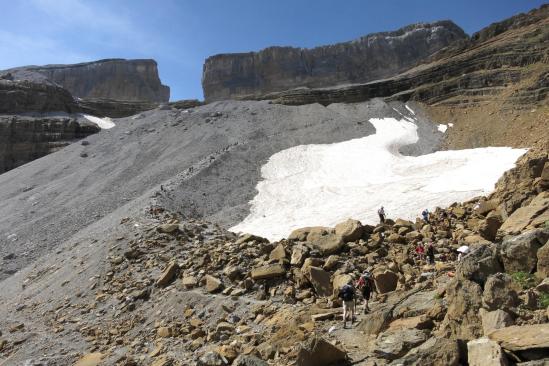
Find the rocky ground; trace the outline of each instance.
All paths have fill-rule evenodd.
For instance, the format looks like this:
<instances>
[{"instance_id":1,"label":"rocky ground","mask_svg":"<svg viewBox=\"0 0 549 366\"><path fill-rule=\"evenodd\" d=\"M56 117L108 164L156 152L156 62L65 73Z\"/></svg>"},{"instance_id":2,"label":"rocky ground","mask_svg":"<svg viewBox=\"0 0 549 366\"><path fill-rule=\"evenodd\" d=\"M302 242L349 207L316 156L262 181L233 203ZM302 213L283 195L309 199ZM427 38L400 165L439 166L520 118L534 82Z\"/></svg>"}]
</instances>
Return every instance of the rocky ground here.
<instances>
[{"instance_id":1,"label":"rocky ground","mask_svg":"<svg viewBox=\"0 0 549 366\"><path fill-rule=\"evenodd\" d=\"M503 176L494 194L434 211L429 222L390 219L384 224L369 226L350 219L333 228L299 228L283 241L271 243L254 235L235 236L215 224L175 214L158 205L117 220L107 236L69 241L0 284L0 352L2 364L49 365L71 364L84 365L320 365L351 363L357 365L432 365L545 364L549 359L548 282L549 165L546 152L532 152L522 158L517 167ZM368 314L360 313L351 329L342 329L340 302L335 295L339 286L372 267L378 292ZM413 256L416 242L434 242L437 262L431 266ZM472 250L459 262L455 262L456 248L467 244Z\"/></svg>"}]
</instances>

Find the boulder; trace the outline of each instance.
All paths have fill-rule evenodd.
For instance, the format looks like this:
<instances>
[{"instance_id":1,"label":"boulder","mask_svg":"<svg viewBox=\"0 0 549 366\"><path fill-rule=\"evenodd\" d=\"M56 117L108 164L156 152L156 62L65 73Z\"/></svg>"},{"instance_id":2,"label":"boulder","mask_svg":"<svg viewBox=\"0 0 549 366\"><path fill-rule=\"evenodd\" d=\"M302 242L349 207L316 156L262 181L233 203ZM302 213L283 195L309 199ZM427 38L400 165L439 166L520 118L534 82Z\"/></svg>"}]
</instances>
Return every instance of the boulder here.
<instances>
[{"instance_id":1,"label":"boulder","mask_svg":"<svg viewBox=\"0 0 549 366\"><path fill-rule=\"evenodd\" d=\"M179 268L179 267L177 263L178 262L172 261L166 267L162 273L159 277L156 282L157 287L164 287L168 285L174 278Z\"/></svg>"},{"instance_id":2,"label":"boulder","mask_svg":"<svg viewBox=\"0 0 549 366\"><path fill-rule=\"evenodd\" d=\"M549 277L549 239L537 252L537 271L538 277L542 278L546 278Z\"/></svg>"},{"instance_id":3,"label":"boulder","mask_svg":"<svg viewBox=\"0 0 549 366\"><path fill-rule=\"evenodd\" d=\"M448 308L445 317L440 326L439 333L445 337L455 339L472 340L482 336L482 328L479 313L482 301L482 288L475 282L464 279L455 279L447 285L447 298Z\"/></svg>"},{"instance_id":4,"label":"boulder","mask_svg":"<svg viewBox=\"0 0 549 366\"><path fill-rule=\"evenodd\" d=\"M334 270L337 266L340 260L340 257L336 255L330 255L326 260L323 267L324 267L324 269L329 271Z\"/></svg>"},{"instance_id":5,"label":"boulder","mask_svg":"<svg viewBox=\"0 0 549 366\"><path fill-rule=\"evenodd\" d=\"M344 274L338 273L333 276L332 283L332 285L335 297L336 295L337 297L337 292L338 292L340 288L352 281L353 277L349 274Z\"/></svg>"},{"instance_id":6,"label":"boulder","mask_svg":"<svg viewBox=\"0 0 549 366\"><path fill-rule=\"evenodd\" d=\"M237 245L253 241L260 243L266 243L270 242L266 239L262 237L257 236L252 234L244 234L240 236L235 243Z\"/></svg>"},{"instance_id":7,"label":"boulder","mask_svg":"<svg viewBox=\"0 0 549 366\"><path fill-rule=\"evenodd\" d=\"M459 349L457 341L443 338L438 338L434 337L429 339L418 347L414 348L404 356L394 361L389 365L393 366L410 365L433 366L456 366L460 365Z\"/></svg>"},{"instance_id":8,"label":"boulder","mask_svg":"<svg viewBox=\"0 0 549 366\"><path fill-rule=\"evenodd\" d=\"M257 280L262 280L274 278L284 276L286 272L285 268L279 264L275 264L271 265L268 265L252 269L251 274L252 279Z\"/></svg>"},{"instance_id":9,"label":"boulder","mask_svg":"<svg viewBox=\"0 0 549 366\"><path fill-rule=\"evenodd\" d=\"M377 290L381 294L389 292L395 290L398 282L398 276L395 272L388 270L384 270L382 271L378 271L374 273L374 278Z\"/></svg>"},{"instance_id":10,"label":"boulder","mask_svg":"<svg viewBox=\"0 0 549 366\"><path fill-rule=\"evenodd\" d=\"M296 366L326 366L345 363L347 359L346 352L334 345L323 338L315 335L306 342L300 345L297 355Z\"/></svg>"},{"instance_id":11,"label":"boulder","mask_svg":"<svg viewBox=\"0 0 549 366\"><path fill-rule=\"evenodd\" d=\"M387 237L387 241L391 243L398 243L403 244L406 242L406 238L405 237L400 235L397 233L392 233Z\"/></svg>"},{"instance_id":12,"label":"boulder","mask_svg":"<svg viewBox=\"0 0 549 366\"><path fill-rule=\"evenodd\" d=\"M538 194L527 206L519 208L510 215L500 228L499 231L498 236L502 237L506 235L514 235L518 234L531 225L532 221L540 216L545 217L546 215L549 220L549 214L548 210L549 206L549 191L545 191ZM544 220L537 220L539 226Z\"/></svg>"},{"instance_id":13,"label":"boulder","mask_svg":"<svg viewBox=\"0 0 549 366\"><path fill-rule=\"evenodd\" d=\"M241 355L236 358L232 364L232 366L268 366L268 363L262 360L255 356L251 355Z\"/></svg>"},{"instance_id":14,"label":"boulder","mask_svg":"<svg viewBox=\"0 0 549 366\"><path fill-rule=\"evenodd\" d=\"M215 277L210 275L206 275L205 277L206 285L205 283L206 290L210 293L214 293L220 291L223 287L221 280Z\"/></svg>"},{"instance_id":15,"label":"boulder","mask_svg":"<svg viewBox=\"0 0 549 366\"><path fill-rule=\"evenodd\" d=\"M313 248L318 250L321 254L321 255L325 256L338 253L343 248L344 242L342 237L338 235L334 234L327 234L316 239L310 242Z\"/></svg>"},{"instance_id":16,"label":"boulder","mask_svg":"<svg viewBox=\"0 0 549 366\"><path fill-rule=\"evenodd\" d=\"M514 237L505 239L501 245L501 249L500 254L502 262L506 272L510 273L521 272L531 273L535 271L537 266L537 251L545 244L549 237L549 229L534 229Z\"/></svg>"},{"instance_id":17,"label":"boulder","mask_svg":"<svg viewBox=\"0 0 549 366\"><path fill-rule=\"evenodd\" d=\"M223 366L227 365L227 364L221 355L220 355L216 352L210 351L205 354L201 357L199 359L197 363L197 366Z\"/></svg>"},{"instance_id":18,"label":"boulder","mask_svg":"<svg viewBox=\"0 0 549 366\"><path fill-rule=\"evenodd\" d=\"M342 237L344 242L353 242L358 240L362 237L363 233L363 227L360 221L351 219L348 219L347 221L340 223L335 226L335 234Z\"/></svg>"},{"instance_id":19,"label":"boulder","mask_svg":"<svg viewBox=\"0 0 549 366\"><path fill-rule=\"evenodd\" d=\"M489 245L482 245L465 256L462 259L458 264L456 270L456 275L458 279L471 280L483 286L490 275L504 271L498 259L496 246L492 244Z\"/></svg>"},{"instance_id":20,"label":"boulder","mask_svg":"<svg viewBox=\"0 0 549 366\"><path fill-rule=\"evenodd\" d=\"M468 360L469 366L504 366L508 365L507 359L498 343L487 338L485 337L467 342Z\"/></svg>"},{"instance_id":21,"label":"boulder","mask_svg":"<svg viewBox=\"0 0 549 366\"><path fill-rule=\"evenodd\" d=\"M514 322L510 314L503 310L486 311L485 309L480 309L480 316L484 335L486 335L493 331L493 330L502 328L513 325Z\"/></svg>"},{"instance_id":22,"label":"boulder","mask_svg":"<svg viewBox=\"0 0 549 366\"><path fill-rule=\"evenodd\" d=\"M293 230L288 237L289 240L300 241L311 241L317 239L317 238L328 234L334 231L332 228L324 227L306 227Z\"/></svg>"},{"instance_id":23,"label":"boulder","mask_svg":"<svg viewBox=\"0 0 549 366\"><path fill-rule=\"evenodd\" d=\"M198 282L195 276L186 276L182 278L182 283L185 288L192 288L197 286Z\"/></svg>"},{"instance_id":24,"label":"boulder","mask_svg":"<svg viewBox=\"0 0 549 366\"><path fill-rule=\"evenodd\" d=\"M177 224L162 224L158 226L157 226L156 230L161 233L173 234L174 233L178 231L179 227L179 225Z\"/></svg>"},{"instance_id":25,"label":"boulder","mask_svg":"<svg viewBox=\"0 0 549 366\"><path fill-rule=\"evenodd\" d=\"M280 243L273 249L269 255L269 259L278 261L286 258L286 252L284 246Z\"/></svg>"},{"instance_id":26,"label":"boulder","mask_svg":"<svg viewBox=\"0 0 549 366\"><path fill-rule=\"evenodd\" d=\"M483 305L486 309L491 310L503 309L508 310L518 305L519 302L517 293L513 288L513 282L512 277L504 273L497 273L489 277L485 284L482 300Z\"/></svg>"},{"instance_id":27,"label":"boulder","mask_svg":"<svg viewBox=\"0 0 549 366\"><path fill-rule=\"evenodd\" d=\"M373 345L372 352L376 357L391 360L393 360L403 356L411 349L426 341L428 338L427 332L416 329L403 329L405 330L394 331L390 331L380 334Z\"/></svg>"},{"instance_id":28,"label":"boulder","mask_svg":"<svg viewBox=\"0 0 549 366\"><path fill-rule=\"evenodd\" d=\"M498 342L504 349L512 351L518 351L545 348L549 348L549 323L543 324L516 326L511 326L495 330L487 335L492 340Z\"/></svg>"},{"instance_id":29,"label":"boulder","mask_svg":"<svg viewBox=\"0 0 549 366\"><path fill-rule=\"evenodd\" d=\"M501 226L503 222L503 218L498 214L492 211L486 218L486 219L479 222L478 231L481 237L489 241L494 241L496 238L498 230Z\"/></svg>"},{"instance_id":30,"label":"boulder","mask_svg":"<svg viewBox=\"0 0 549 366\"><path fill-rule=\"evenodd\" d=\"M484 200L477 203L479 204L475 207L474 212L478 215L484 216L490 212L496 209L499 203L495 200Z\"/></svg>"},{"instance_id":31,"label":"boulder","mask_svg":"<svg viewBox=\"0 0 549 366\"><path fill-rule=\"evenodd\" d=\"M310 266L305 274L307 278L313 286L317 295L320 296L331 296L333 291L330 273L318 267Z\"/></svg>"},{"instance_id":32,"label":"boulder","mask_svg":"<svg viewBox=\"0 0 549 366\"><path fill-rule=\"evenodd\" d=\"M309 250L308 248L302 245L297 245L293 248L291 257L290 264L296 266L301 266L306 258L308 254Z\"/></svg>"}]
</instances>

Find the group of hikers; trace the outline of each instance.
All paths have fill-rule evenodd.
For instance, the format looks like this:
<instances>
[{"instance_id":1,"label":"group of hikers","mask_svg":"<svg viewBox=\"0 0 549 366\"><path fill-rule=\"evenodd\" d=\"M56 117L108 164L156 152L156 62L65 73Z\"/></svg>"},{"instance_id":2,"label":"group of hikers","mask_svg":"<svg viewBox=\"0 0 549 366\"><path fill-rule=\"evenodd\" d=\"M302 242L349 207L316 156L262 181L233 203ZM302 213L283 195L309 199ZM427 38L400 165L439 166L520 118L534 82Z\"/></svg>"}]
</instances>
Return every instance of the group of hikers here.
<instances>
[{"instance_id":1,"label":"group of hikers","mask_svg":"<svg viewBox=\"0 0 549 366\"><path fill-rule=\"evenodd\" d=\"M349 317L352 324L355 319L357 295L356 290L357 288L360 292L363 298L364 314L369 312L368 304L374 292L377 292L371 268L368 268L359 278L356 282L352 280L340 288L338 296L341 300L343 304L343 327L346 328ZM420 240L415 247L415 256L419 263L426 259L429 264L435 264L435 250L432 242L423 243ZM386 220L386 215L384 207L382 205L377 212L379 216L380 223L384 224ZM425 223L430 224L430 212L426 209L420 213ZM446 219L444 211L442 219Z\"/></svg>"},{"instance_id":2,"label":"group of hikers","mask_svg":"<svg viewBox=\"0 0 549 366\"><path fill-rule=\"evenodd\" d=\"M377 292L371 272L368 270L363 273L354 285L352 279L340 289L338 297L343 301L343 328L346 328L348 318L350 317L351 326L355 319L356 295L356 288L361 291L364 303L364 314L368 313L369 309L368 304L373 292Z\"/></svg>"}]
</instances>

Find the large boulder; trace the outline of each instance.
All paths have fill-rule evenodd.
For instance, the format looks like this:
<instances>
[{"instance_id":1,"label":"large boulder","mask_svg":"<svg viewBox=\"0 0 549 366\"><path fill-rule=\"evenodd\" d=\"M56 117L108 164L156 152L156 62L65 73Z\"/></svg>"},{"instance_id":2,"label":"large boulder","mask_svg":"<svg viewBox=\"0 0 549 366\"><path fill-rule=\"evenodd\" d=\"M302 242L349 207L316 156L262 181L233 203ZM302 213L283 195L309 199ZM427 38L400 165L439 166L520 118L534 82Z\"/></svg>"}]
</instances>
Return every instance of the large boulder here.
<instances>
[{"instance_id":1,"label":"large boulder","mask_svg":"<svg viewBox=\"0 0 549 366\"><path fill-rule=\"evenodd\" d=\"M495 212L490 212L486 218L480 222L478 227L478 231L481 237L489 241L494 241L496 238L498 230L501 226L503 222L503 219L501 215Z\"/></svg>"},{"instance_id":2,"label":"large boulder","mask_svg":"<svg viewBox=\"0 0 549 366\"><path fill-rule=\"evenodd\" d=\"M513 325L514 323L513 319L509 313L505 311L500 309L492 311L488 311L484 309L480 309L480 316L484 335L486 335L493 331L493 330L502 328Z\"/></svg>"},{"instance_id":3,"label":"large boulder","mask_svg":"<svg viewBox=\"0 0 549 366\"><path fill-rule=\"evenodd\" d=\"M275 264L271 265L268 265L252 269L251 274L252 279L257 280L265 280L278 277L285 276L286 272L285 268L279 264Z\"/></svg>"},{"instance_id":4,"label":"large boulder","mask_svg":"<svg viewBox=\"0 0 549 366\"><path fill-rule=\"evenodd\" d=\"M534 349L549 348L549 323L543 324L528 325L518 326L514 326L498 329L488 334L488 337L492 340L498 342L504 349L512 351L518 351Z\"/></svg>"},{"instance_id":5,"label":"large boulder","mask_svg":"<svg viewBox=\"0 0 549 366\"><path fill-rule=\"evenodd\" d=\"M235 244L238 245L254 241L260 243L266 243L270 242L266 239L252 234L247 233L242 235L236 240Z\"/></svg>"},{"instance_id":6,"label":"large boulder","mask_svg":"<svg viewBox=\"0 0 549 366\"><path fill-rule=\"evenodd\" d=\"M277 261L282 260L286 258L286 252L284 247L282 243L279 243L271 252L269 255L269 259L271 260L275 260Z\"/></svg>"},{"instance_id":7,"label":"large boulder","mask_svg":"<svg viewBox=\"0 0 549 366\"><path fill-rule=\"evenodd\" d=\"M346 274L338 273L333 276L332 281L332 285L335 297L336 295L337 297L337 292L338 292L340 288L352 281L353 277L349 274Z\"/></svg>"},{"instance_id":8,"label":"large boulder","mask_svg":"<svg viewBox=\"0 0 549 366\"><path fill-rule=\"evenodd\" d=\"M428 339L428 332L416 329L406 329L402 330L385 332L379 335L374 344L372 352L376 357L391 360L393 360L403 356L411 349L419 345Z\"/></svg>"},{"instance_id":9,"label":"large boulder","mask_svg":"<svg viewBox=\"0 0 549 366\"><path fill-rule=\"evenodd\" d=\"M445 317L439 329L440 335L449 338L456 339L471 340L481 337L483 333L479 312L482 304L482 289L478 283L464 279L461 280L457 279L449 283L446 290L448 307Z\"/></svg>"},{"instance_id":10,"label":"large boulder","mask_svg":"<svg viewBox=\"0 0 549 366\"><path fill-rule=\"evenodd\" d=\"M336 234L331 233L326 235L318 237L314 241L310 241L312 247L317 250L321 253L321 255L325 256L338 253L343 248L344 242L342 237Z\"/></svg>"},{"instance_id":11,"label":"large boulder","mask_svg":"<svg viewBox=\"0 0 549 366\"><path fill-rule=\"evenodd\" d=\"M502 262L506 272L510 273L517 272L522 272L531 273L535 271L537 266L537 251L545 244L549 237L549 229L534 229L517 236L504 240L502 244L500 253Z\"/></svg>"},{"instance_id":12,"label":"large boulder","mask_svg":"<svg viewBox=\"0 0 549 366\"><path fill-rule=\"evenodd\" d=\"M296 366L327 366L337 364L343 364L348 359L345 351L334 345L323 338L316 335L300 346L297 356Z\"/></svg>"},{"instance_id":13,"label":"large boulder","mask_svg":"<svg viewBox=\"0 0 549 366\"><path fill-rule=\"evenodd\" d=\"M236 358L232 364L232 366L268 366L268 363L262 360L255 356L251 355L241 355Z\"/></svg>"},{"instance_id":14,"label":"large boulder","mask_svg":"<svg viewBox=\"0 0 549 366\"><path fill-rule=\"evenodd\" d=\"M205 284L206 290L210 293L214 293L220 291L223 287L221 280L216 277L210 275L206 275L205 278Z\"/></svg>"},{"instance_id":15,"label":"large boulder","mask_svg":"<svg viewBox=\"0 0 549 366\"><path fill-rule=\"evenodd\" d=\"M545 278L549 277L549 240L548 240L543 247L540 248L537 252L537 273L540 278Z\"/></svg>"},{"instance_id":16,"label":"large boulder","mask_svg":"<svg viewBox=\"0 0 549 366\"><path fill-rule=\"evenodd\" d=\"M498 259L497 252L497 247L494 245L481 245L465 256L463 258L458 264L456 270L457 278L461 280L470 280L475 282L482 286L483 286L489 276L496 273L504 271Z\"/></svg>"},{"instance_id":17,"label":"large boulder","mask_svg":"<svg viewBox=\"0 0 549 366\"><path fill-rule=\"evenodd\" d=\"M398 283L398 275L394 272L390 270L386 269L387 270L377 271L374 273L374 277L375 283L377 290L380 294L386 293L395 290Z\"/></svg>"},{"instance_id":18,"label":"large boulder","mask_svg":"<svg viewBox=\"0 0 549 366\"><path fill-rule=\"evenodd\" d=\"M353 242L360 239L363 234L363 227L360 221L351 219L348 219L347 221L340 223L335 226L335 234L342 237L343 241L348 242Z\"/></svg>"},{"instance_id":19,"label":"large boulder","mask_svg":"<svg viewBox=\"0 0 549 366\"><path fill-rule=\"evenodd\" d=\"M309 266L311 267L307 267L307 272L304 274L313 286L318 296L331 296L333 292L331 277L330 273L321 268L313 266Z\"/></svg>"},{"instance_id":20,"label":"large boulder","mask_svg":"<svg viewBox=\"0 0 549 366\"><path fill-rule=\"evenodd\" d=\"M316 240L321 237L329 234L334 233L333 228L325 227L317 226L319 227L306 227L293 230L290 234L288 238L289 240L300 241L306 241L311 242Z\"/></svg>"},{"instance_id":21,"label":"large boulder","mask_svg":"<svg viewBox=\"0 0 549 366\"><path fill-rule=\"evenodd\" d=\"M483 305L486 309L491 310L503 309L506 310L513 308L518 305L519 301L517 293L514 289L512 277L504 273L497 273L489 277L485 284L484 290L482 298Z\"/></svg>"},{"instance_id":22,"label":"large boulder","mask_svg":"<svg viewBox=\"0 0 549 366\"><path fill-rule=\"evenodd\" d=\"M467 342L468 360L469 366L505 366L509 364L506 357L498 343L487 338L484 337Z\"/></svg>"},{"instance_id":23,"label":"large boulder","mask_svg":"<svg viewBox=\"0 0 549 366\"><path fill-rule=\"evenodd\" d=\"M413 365L430 366L457 366L460 364L459 359L459 350L457 341L443 338L432 337L418 347L411 350L404 356L394 361L389 365L394 366L409 366Z\"/></svg>"},{"instance_id":24,"label":"large boulder","mask_svg":"<svg viewBox=\"0 0 549 366\"><path fill-rule=\"evenodd\" d=\"M538 194L527 206L521 207L512 213L502 225L499 230L498 236L502 237L506 235L514 235L518 234L528 227L534 227L539 226L544 223L544 221L549 220L549 191L545 191Z\"/></svg>"}]
</instances>

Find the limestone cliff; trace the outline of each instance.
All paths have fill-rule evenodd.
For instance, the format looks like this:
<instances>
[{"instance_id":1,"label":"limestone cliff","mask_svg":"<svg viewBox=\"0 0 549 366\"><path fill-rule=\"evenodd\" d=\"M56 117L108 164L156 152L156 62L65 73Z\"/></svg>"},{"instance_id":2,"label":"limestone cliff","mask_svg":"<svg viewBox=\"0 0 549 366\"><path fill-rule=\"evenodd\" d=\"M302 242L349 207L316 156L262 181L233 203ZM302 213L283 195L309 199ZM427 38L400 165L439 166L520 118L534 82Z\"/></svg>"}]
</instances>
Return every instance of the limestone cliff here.
<instances>
[{"instance_id":1,"label":"limestone cliff","mask_svg":"<svg viewBox=\"0 0 549 366\"><path fill-rule=\"evenodd\" d=\"M468 38L462 29L449 20L440 22L414 24L395 31L371 34L353 41L308 49L285 47L271 47L258 52L216 55L208 58L204 63L202 84L206 101L226 99L235 99L291 89L298 87L321 87L349 83L359 83L392 76L414 66L434 53L456 41Z\"/></svg>"},{"instance_id":2,"label":"limestone cliff","mask_svg":"<svg viewBox=\"0 0 549 366\"><path fill-rule=\"evenodd\" d=\"M7 70L14 78L33 81L42 81L46 79L59 85L66 89L74 96L80 98L99 98L129 101L168 102L170 94L169 87L161 84L158 72L157 63L153 60L144 60L107 59L98 61L69 65L30 66Z\"/></svg>"}]
</instances>

